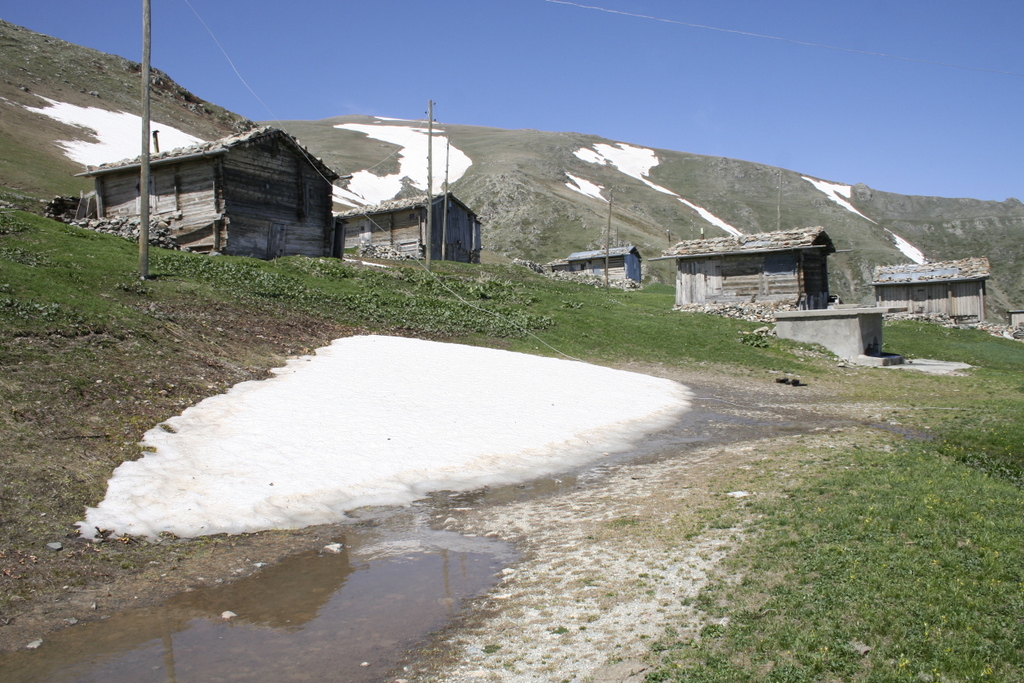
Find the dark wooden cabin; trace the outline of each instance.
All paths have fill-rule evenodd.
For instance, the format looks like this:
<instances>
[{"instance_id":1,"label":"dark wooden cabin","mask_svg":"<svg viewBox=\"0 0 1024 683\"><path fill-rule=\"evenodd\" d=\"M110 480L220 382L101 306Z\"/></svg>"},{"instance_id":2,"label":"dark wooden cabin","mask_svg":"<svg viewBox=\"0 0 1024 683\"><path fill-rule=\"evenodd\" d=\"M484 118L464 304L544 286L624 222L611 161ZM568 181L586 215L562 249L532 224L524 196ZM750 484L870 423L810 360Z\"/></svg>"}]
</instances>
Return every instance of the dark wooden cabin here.
<instances>
[{"instance_id":1,"label":"dark wooden cabin","mask_svg":"<svg viewBox=\"0 0 1024 683\"><path fill-rule=\"evenodd\" d=\"M788 302L801 309L822 309L827 307L829 295L827 257L836 250L832 242L821 226L804 229L684 241L667 250L658 260L674 259L677 263L676 305L715 303L771 302Z\"/></svg>"},{"instance_id":2,"label":"dark wooden cabin","mask_svg":"<svg viewBox=\"0 0 1024 683\"><path fill-rule=\"evenodd\" d=\"M390 200L377 205L354 209L336 214L338 225L338 235L343 241L334 248L339 253L345 248L366 245L389 246L402 253L421 259L426 256L427 196ZM432 260L446 260L479 264L481 245L481 226L476 214L453 195L449 193L434 197L432 203ZM447 196L447 227L445 227L445 200Z\"/></svg>"},{"instance_id":3,"label":"dark wooden cabin","mask_svg":"<svg viewBox=\"0 0 1024 683\"><path fill-rule=\"evenodd\" d=\"M634 246L611 247L607 251L603 249L572 253L565 259L552 262L546 265L550 270L556 272L584 272L603 277L607 258L609 280L618 280L629 279L639 283L642 279L642 259L638 249Z\"/></svg>"},{"instance_id":4,"label":"dark wooden cabin","mask_svg":"<svg viewBox=\"0 0 1024 683\"><path fill-rule=\"evenodd\" d=\"M943 314L962 322L977 322L985 319L985 305L986 281L990 275L989 260L983 257L978 257L946 262L881 266L874 270L874 287L877 306L905 307L909 313L922 314Z\"/></svg>"},{"instance_id":5,"label":"dark wooden cabin","mask_svg":"<svg viewBox=\"0 0 1024 683\"><path fill-rule=\"evenodd\" d=\"M331 256L334 221L332 211L333 181L340 177L290 135L273 127L263 127L211 142L152 155L151 159L150 200L151 221L167 223L178 246L195 252L215 252L268 259L286 255ZM98 218L138 217L140 212L140 158L90 168L84 175L95 178Z\"/></svg>"}]
</instances>

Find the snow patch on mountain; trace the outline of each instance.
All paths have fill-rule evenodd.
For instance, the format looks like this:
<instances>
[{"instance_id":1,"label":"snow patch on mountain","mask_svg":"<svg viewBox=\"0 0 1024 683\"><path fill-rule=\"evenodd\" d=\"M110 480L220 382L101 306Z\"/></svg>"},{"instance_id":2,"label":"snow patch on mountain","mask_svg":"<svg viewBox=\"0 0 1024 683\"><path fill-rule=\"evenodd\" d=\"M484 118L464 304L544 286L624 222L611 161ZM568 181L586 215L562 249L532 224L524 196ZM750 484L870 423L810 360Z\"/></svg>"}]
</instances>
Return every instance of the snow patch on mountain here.
<instances>
[{"instance_id":1,"label":"snow patch on mountain","mask_svg":"<svg viewBox=\"0 0 1024 683\"><path fill-rule=\"evenodd\" d=\"M397 156L399 168L397 173L385 176L375 175L371 169L355 172L345 188L336 188L334 194L338 202L354 206L376 204L396 197L403 188L403 179L407 179L416 188L427 192L427 166L428 128L400 125L361 124L336 124L337 129L362 133L371 138L399 146L400 150L381 161ZM463 152L450 143L443 130L435 128L433 132L433 165L432 194L439 194L444 188L446 154L447 159L449 183L453 183L462 177L472 164L472 160Z\"/></svg>"},{"instance_id":2,"label":"snow patch on mountain","mask_svg":"<svg viewBox=\"0 0 1024 683\"><path fill-rule=\"evenodd\" d=\"M591 182L585 179L566 173L571 181L564 184L570 189L585 196L590 197L604 201L608 201L602 195L603 186Z\"/></svg>"},{"instance_id":3,"label":"snow patch on mountain","mask_svg":"<svg viewBox=\"0 0 1024 683\"><path fill-rule=\"evenodd\" d=\"M810 183L817 189L823 193L833 202L847 210L873 223L877 223L860 212L849 203L851 196L852 187L848 185L818 180L805 176L800 176Z\"/></svg>"},{"instance_id":4,"label":"snow patch on mountain","mask_svg":"<svg viewBox=\"0 0 1024 683\"><path fill-rule=\"evenodd\" d=\"M94 166L139 156L141 149L142 118L127 112L116 112L94 107L83 107L41 97L49 104L45 107L25 107L28 111L43 115L66 124L86 129L86 133L96 138L95 142L80 140L56 140L68 158L87 166ZM168 125L151 122L151 130L160 132L158 138L162 151L199 144L204 141Z\"/></svg>"},{"instance_id":5,"label":"snow patch on mountain","mask_svg":"<svg viewBox=\"0 0 1024 683\"><path fill-rule=\"evenodd\" d=\"M621 143L613 145L598 143L592 148L581 148L574 153L577 158L589 163L614 166L621 172L642 182L649 187L657 191L674 197L683 204L697 212L704 220L734 236L738 236L743 234L740 230L730 225L707 210L685 199L676 193L651 181L647 177L651 169L661 162L653 150Z\"/></svg>"},{"instance_id":6,"label":"snow patch on mountain","mask_svg":"<svg viewBox=\"0 0 1024 683\"><path fill-rule=\"evenodd\" d=\"M928 262L922 251L903 238L897 235L890 230L884 230L889 234L898 250L900 251L912 261L920 265Z\"/></svg>"}]
</instances>

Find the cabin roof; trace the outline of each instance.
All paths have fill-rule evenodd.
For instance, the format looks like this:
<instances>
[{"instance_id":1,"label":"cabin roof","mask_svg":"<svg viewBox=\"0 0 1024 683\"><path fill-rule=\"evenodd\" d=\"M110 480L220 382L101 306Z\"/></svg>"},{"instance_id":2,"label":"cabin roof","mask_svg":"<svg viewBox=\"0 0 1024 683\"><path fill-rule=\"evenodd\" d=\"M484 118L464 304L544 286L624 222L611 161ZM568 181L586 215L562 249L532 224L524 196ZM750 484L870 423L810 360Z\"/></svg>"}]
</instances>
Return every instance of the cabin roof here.
<instances>
[{"instance_id":1,"label":"cabin roof","mask_svg":"<svg viewBox=\"0 0 1024 683\"><path fill-rule=\"evenodd\" d=\"M354 217L366 215L376 215L401 211L423 209L426 205L427 198L425 194L413 197L407 197L388 200L377 204L360 207L336 213L335 217L342 218ZM449 198L469 213L475 215L473 211L455 196L449 192ZM434 196L433 201L436 205L443 200L444 194Z\"/></svg>"},{"instance_id":2,"label":"cabin roof","mask_svg":"<svg viewBox=\"0 0 1024 683\"><path fill-rule=\"evenodd\" d=\"M920 283L947 281L983 280L990 276L990 267L988 259L984 257L973 257L960 260L919 264L904 264L875 267L873 285Z\"/></svg>"},{"instance_id":3,"label":"cabin roof","mask_svg":"<svg viewBox=\"0 0 1024 683\"><path fill-rule=\"evenodd\" d=\"M624 256L633 253L640 257L638 249L632 245L617 247L612 247L608 249L599 249L572 253L564 260L568 262L574 261L589 260L595 258L603 258L606 254L610 256Z\"/></svg>"},{"instance_id":4,"label":"cabin roof","mask_svg":"<svg viewBox=\"0 0 1024 683\"><path fill-rule=\"evenodd\" d=\"M196 158L210 157L225 154L234 148L243 146L267 139L279 138L291 147L321 173L327 180L332 182L340 177L338 173L328 167L322 160L311 153L295 138L282 130L269 126L261 126L248 131L216 140L170 150L150 155L150 165L157 165ZM137 168L141 166L142 156L131 159L127 159L109 163L94 167L90 166L86 172L76 175L90 177Z\"/></svg>"},{"instance_id":5,"label":"cabin roof","mask_svg":"<svg viewBox=\"0 0 1024 683\"><path fill-rule=\"evenodd\" d=\"M663 256L651 260L674 259L685 259L716 255L786 251L799 249L824 248L826 253L833 253L835 248L831 240L821 226L806 228L744 235L682 241L663 252Z\"/></svg>"}]
</instances>

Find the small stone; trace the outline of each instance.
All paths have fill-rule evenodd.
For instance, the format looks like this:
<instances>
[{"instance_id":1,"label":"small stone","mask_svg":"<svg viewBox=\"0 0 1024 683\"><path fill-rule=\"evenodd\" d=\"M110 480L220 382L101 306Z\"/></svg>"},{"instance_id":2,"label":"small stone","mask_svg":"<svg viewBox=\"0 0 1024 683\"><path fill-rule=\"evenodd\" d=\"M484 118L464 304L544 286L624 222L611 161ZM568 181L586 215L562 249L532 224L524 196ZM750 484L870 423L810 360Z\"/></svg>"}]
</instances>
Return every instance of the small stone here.
<instances>
[{"instance_id":1,"label":"small stone","mask_svg":"<svg viewBox=\"0 0 1024 683\"><path fill-rule=\"evenodd\" d=\"M365 661L360 664L361 667L366 667L370 666L370 663Z\"/></svg>"},{"instance_id":2,"label":"small stone","mask_svg":"<svg viewBox=\"0 0 1024 683\"><path fill-rule=\"evenodd\" d=\"M43 640L38 639L28 643L25 647L30 650L34 650L39 648L43 644Z\"/></svg>"},{"instance_id":3,"label":"small stone","mask_svg":"<svg viewBox=\"0 0 1024 683\"><path fill-rule=\"evenodd\" d=\"M871 647L859 641L854 641L850 643L851 649L859 655L864 656L871 652Z\"/></svg>"},{"instance_id":4,"label":"small stone","mask_svg":"<svg viewBox=\"0 0 1024 683\"><path fill-rule=\"evenodd\" d=\"M737 499L744 498L752 495L748 492L744 491L733 491L726 494L728 496Z\"/></svg>"},{"instance_id":5,"label":"small stone","mask_svg":"<svg viewBox=\"0 0 1024 683\"><path fill-rule=\"evenodd\" d=\"M344 547L344 545L340 543L332 543L324 546L323 550L330 553L337 554L341 553Z\"/></svg>"},{"instance_id":6,"label":"small stone","mask_svg":"<svg viewBox=\"0 0 1024 683\"><path fill-rule=\"evenodd\" d=\"M231 611L225 611L221 613L220 618L223 620L229 620L234 618L238 616L237 614Z\"/></svg>"},{"instance_id":7,"label":"small stone","mask_svg":"<svg viewBox=\"0 0 1024 683\"><path fill-rule=\"evenodd\" d=\"M59 551L63 549L62 543L58 542L52 542L47 544L47 548L48 548L54 551Z\"/></svg>"}]
</instances>

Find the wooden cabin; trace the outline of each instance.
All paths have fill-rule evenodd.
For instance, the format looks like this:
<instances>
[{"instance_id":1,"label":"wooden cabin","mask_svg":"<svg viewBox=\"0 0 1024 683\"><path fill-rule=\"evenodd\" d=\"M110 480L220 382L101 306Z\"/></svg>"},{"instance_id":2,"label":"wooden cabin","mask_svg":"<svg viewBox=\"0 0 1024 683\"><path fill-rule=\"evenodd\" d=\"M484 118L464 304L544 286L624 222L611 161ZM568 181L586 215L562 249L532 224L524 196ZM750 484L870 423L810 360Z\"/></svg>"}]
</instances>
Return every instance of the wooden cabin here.
<instances>
[{"instance_id":1,"label":"wooden cabin","mask_svg":"<svg viewBox=\"0 0 1024 683\"><path fill-rule=\"evenodd\" d=\"M565 259L552 262L546 265L549 270L555 272L584 272L598 276L603 278L607 259L608 275L610 281L629 279L639 283L642 279L642 258L636 246L627 246L579 252L571 254Z\"/></svg>"},{"instance_id":2,"label":"wooden cabin","mask_svg":"<svg viewBox=\"0 0 1024 683\"><path fill-rule=\"evenodd\" d=\"M823 309L827 307L829 295L827 257L836 250L832 242L821 226L804 229L684 241L667 250L657 260L673 259L677 262L676 305L713 303L788 302L800 309Z\"/></svg>"},{"instance_id":3,"label":"wooden cabin","mask_svg":"<svg viewBox=\"0 0 1024 683\"><path fill-rule=\"evenodd\" d=\"M922 314L943 314L962 322L978 322L985 319L985 304L986 282L990 275L989 260L983 257L978 257L946 262L881 266L874 270L874 287L877 306L905 307L909 313Z\"/></svg>"},{"instance_id":4,"label":"wooden cabin","mask_svg":"<svg viewBox=\"0 0 1024 683\"><path fill-rule=\"evenodd\" d=\"M270 259L286 255L331 256L334 221L332 211L333 181L340 177L290 135L273 127L263 127L215 141L156 154L151 157L150 212L152 222L166 222L176 243L184 249ZM140 158L95 167L80 175L95 178L98 218L140 217Z\"/></svg>"},{"instance_id":5,"label":"wooden cabin","mask_svg":"<svg viewBox=\"0 0 1024 683\"><path fill-rule=\"evenodd\" d=\"M426 195L421 197L390 200L374 206L362 207L336 214L338 238L342 241L336 246L339 252L345 248L363 245L389 246L402 253L418 258L426 257L427 201ZM475 263L479 263L481 247L481 226L476 214L453 195L449 193L434 197L432 203L432 240L431 259ZM446 197L447 201L447 226L444 225Z\"/></svg>"}]
</instances>

